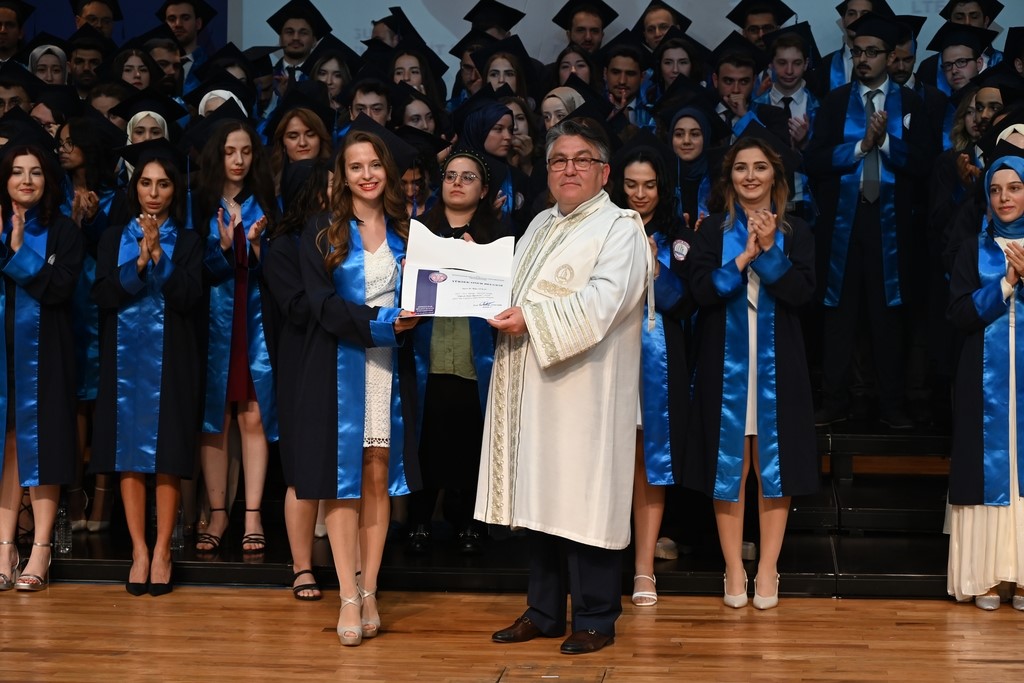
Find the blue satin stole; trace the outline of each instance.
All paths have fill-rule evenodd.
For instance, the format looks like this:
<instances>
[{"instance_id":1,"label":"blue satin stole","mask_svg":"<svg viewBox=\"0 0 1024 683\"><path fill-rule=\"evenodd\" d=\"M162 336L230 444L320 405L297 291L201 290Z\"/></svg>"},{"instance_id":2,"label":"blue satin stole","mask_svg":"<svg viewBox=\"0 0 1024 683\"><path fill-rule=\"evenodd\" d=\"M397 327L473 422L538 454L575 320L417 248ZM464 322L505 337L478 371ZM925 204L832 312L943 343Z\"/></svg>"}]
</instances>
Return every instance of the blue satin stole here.
<instances>
[{"instance_id":1,"label":"blue satin stole","mask_svg":"<svg viewBox=\"0 0 1024 683\"><path fill-rule=\"evenodd\" d=\"M81 275L71 300L72 330L75 340L75 356L77 372L76 397L81 401L96 400L99 380L99 317L98 308L91 296L91 291L96 279L96 260L87 248L84 253ZM83 230L90 230L97 237L108 225L110 211L114 196L113 189L98 193L99 205L98 211L88 227L83 225ZM64 198L61 205L61 212L71 217L75 187L66 175L63 180Z\"/></svg>"},{"instance_id":2,"label":"blue satin stole","mask_svg":"<svg viewBox=\"0 0 1024 683\"><path fill-rule=\"evenodd\" d=\"M668 355L662 311L674 307L684 295L684 284L671 270L673 256L671 242L661 232L652 235L658 247L657 259L660 264L660 274L655 283L655 303L654 328L649 330L647 325L642 327L641 400L641 411L643 422L643 441L646 475L648 484L665 486L674 484L671 453L668 372Z\"/></svg>"},{"instance_id":3,"label":"blue satin stole","mask_svg":"<svg viewBox=\"0 0 1024 683\"><path fill-rule=\"evenodd\" d=\"M733 226L724 231L721 266L712 276L716 289L725 302L726 311L723 374L722 405L714 499L738 502L742 477L749 378L749 324L746 280L737 269L734 260L744 251L748 234L744 213L737 207L737 218ZM778 229L773 247L759 256L750 266L761 279L757 304L757 392L756 401L759 463L763 495L767 498L783 497L779 455L776 381L775 316L776 301L767 287L783 276L792 265L784 251L784 234Z\"/></svg>"},{"instance_id":4,"label":"blue satin stole","mask_svg":"<svg viewBox=\"0 0 1024 683\"><path fill-rule=\"evenodd\" d=\"M855 152L866 132L866 112L859 84L851 86L844 130L844 141L833 150L833 166L850 170L841 176L839 197L832 236L824 306L837 307L840 301L854 218L860 207L860 184L864 157L857 159ZM888 113L887 124L889 155L880 154L880 193L878 201L882 247L883 280L887 307L902 305L899 278L898 247L895 202L895 175L892 168L904 165L907 159L907 149L902 139L903 114L902 105L902 88L890 80L885 100L885 109Z\"/></svg>"},{"instance_id":5,"label":"blue satin stole","mask_svg":"<svg viewBox=\"0 0 1024 683\"><path fill-rule=\"evenodd\" d=\"M226 407L228 372L231 343L232 319L234 307L234 263L226 260L220 247L217 218L215 214L210 220L210 236L207 243L206 266L215 277L228 278L210 288L209 341L205 404L202 432L207 433L221 433ZM278 441L278 431L274 380L264 332L260 291L255 270L251 269L248 282L247 317L248 354L250 371L267 441ZM241 221L246 230L265 214L254 196L250 196L241 203ZM222 207L228 216L228 208L222 201Z\"/></svg>"},{"instance_id":6,"label":"blue satin stole","mask_svg":"<svg viewBox=\"0 0 1024 683\"><path fill-rule=\"evenodd\" d=\"M983 333L982 382L983 408L982 443L984 458L984 501L986 505L1010 505L1010 466L1011 444L1009 438L1010 418L1018 421L1016 451L1018 466L1018 490L1024 492L1024 471L1019 464L1024 448L1024 433L1021 429L1017 416L1024 405L1024 389L1022 385L1021 364L1024 359L1024 304L1019 284L1008 301L1003 299L1000 281L1006 275L1006 260L1002 249L989 234L987 229L979 236L978 268L981 287L972 294L978 316L987 323ZM1016 364L1015 368L1016 416L1009 413L1010 383L1009 369L1010 355L1009 343L1011 332L1014 336ZM1014 307L1015 327L1011 329L1009 325L1009 305Z\"/></svg>"},{"instance_id":7,"label":"blue satin stole","mask_svg":"<svg viewBox=\"0 0 1024 683\"><path fill-rule=\"evenodd\" d=\"M115 471L154 473L156 469L156 456L159 428L160 402L164 352L164 324L165 308L163 287L175 269L172 260L179 228L169 217L159 228L162 254L159 264L148 263L141 278L136 267L143 231L136 218L132 219L122 232L117 261L119 279L122 287L133 297L117 311L116 337L116 428Z\"/></svg>"},{"instance_id":8,"label":"blue satin stole","mask_svg":"<svg viewBox=\"0 0 1024 683\"><path fill-rule=\"evenodd\" d=\"M0 391L3 416L7 416L8 402L13 401L19 477L21 486L36 486L40 484L39 471L39 371L40 303L23 288L35 278L46 263L48 228L40 223L37 207L26 212L23 244L16 254L11 255L3 267L3 272L17 284L14 296L13 368L7 368L6 334L0 334L0 363L4 364ZM0 320L6 320L6 306L10 304L6 296L6 287L0 286ZM9 245L11 226L10 214L4 214L4 244ZM7 396L7 372L14 372L14 396ZM4 457L0 453L0 464Z\"/></svg>"},{"instance_id":9,"label":"blue satin stole","mask_svg":"<svg viewBox=\"0 0 1024 683\"><path fill-rule=\"evenodd\" d=\"M829 77L830 90L835 90L849 82L849 80L846 75L843 55L846 48L842 47L833 55L830 66Z\"/></svg>"},{"instance_id":10,"label":"blue satin stole","mask_svg":"<svg viewBox=\"0 0 1024 683\"><path fill-rule=\"evenodd\" d=\"M337 499L359 498L361 494L366 386L366 348L340 339L337 346L338 457L337 474ZM404 468L405 439L399 380L397 350L392 355L391 426L389 465L389 495L406 495L410 492ZM335 270L332 277L337 295L343 299L354 302L365 303L365 254L357 223L353 219L350 223L349 249L346 258ZM376 346L398 348L393 324L400 314L401 278L395 290L395 307L379 307L376 320L370 322L371 336ZM406 244L390 227L389 221L386 239L396 263L400 265L406 251Z\"/></svg>"}]
</instances>

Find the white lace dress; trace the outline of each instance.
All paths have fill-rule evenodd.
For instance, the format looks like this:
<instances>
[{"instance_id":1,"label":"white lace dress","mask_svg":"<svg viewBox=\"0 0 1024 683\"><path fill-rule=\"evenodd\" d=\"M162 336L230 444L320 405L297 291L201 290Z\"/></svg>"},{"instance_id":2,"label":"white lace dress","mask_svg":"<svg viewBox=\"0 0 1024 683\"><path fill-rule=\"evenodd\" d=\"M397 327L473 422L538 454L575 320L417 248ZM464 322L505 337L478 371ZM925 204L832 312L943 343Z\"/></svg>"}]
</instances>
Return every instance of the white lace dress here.
<instances>
[{"instance_id":1,"label":"white lace dress","mask_svg":"<svg viewBox=\"0 0 1024 683\"><path fill-rule=\"evenodd\" d=\"M393 349L389 347L374 347L366 350L366 369L364 431L364 447L389 447L391 427L391 402ZM375 252L364 251L365 263L365 303L369 306L380 306L393 307L398 277L398 268L388 244L385 240Z\"/></svg>"}]
</instances>

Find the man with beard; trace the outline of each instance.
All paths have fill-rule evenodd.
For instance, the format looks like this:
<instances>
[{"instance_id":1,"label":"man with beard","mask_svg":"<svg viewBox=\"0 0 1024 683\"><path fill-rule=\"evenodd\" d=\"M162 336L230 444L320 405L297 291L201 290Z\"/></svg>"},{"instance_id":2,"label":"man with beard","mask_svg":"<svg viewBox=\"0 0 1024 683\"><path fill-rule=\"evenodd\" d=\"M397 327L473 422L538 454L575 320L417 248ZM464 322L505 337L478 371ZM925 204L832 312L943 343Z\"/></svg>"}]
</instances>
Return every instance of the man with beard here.
<instances>
[{"instance_id":1,"label":"man with beard","mask_svg":"<svg viewBox=\"0 0 1024 683\"><path fill-rule=\"evenodd\" d=\"M822 406L814 417L819 427L848 419L850 373L858 328L862 327L861 310L866 310L879 391L880 421L897 430L914 426L906 411L904 346L902 338L904 307L909 298L908 283L910 272L914 174L922 172L927 130L920 100L908 89L893 83L888 75L895 45L901 42L903 26L871 12L850 25L855 34L851 50L855 63L855 81L832 91L823 99L804 160L821 213L816 226L819 280L824 307Z\"/></svg>"},{"instance_id":2,"label":"man with beard","mask_svg":"<svg viewBox=\"0 0 1024 683\"><path fill-rule=\"evenodd\" d=\"M216 10L204 0L188 0L181 2L168 0L157 10L156 15L170 29L184 54L181 59L184 84L183 90L186 94L198 86L199 80L195 75L194 69L206 62L208 57L205 51L198 43L198 35L217 14Z\"/></svg>"},{"instance_id":3,"label":"man with beard","mask_svg":"<svg viewBox=\"0 0 1024 683\"><path fill-rule=\"evenodd\" d=\"M869 12L888 17L894 16L894 12L885 0L844 0L834 7L839 14L843 35L843 43L840 49L826 55L807 77L809 88L821 98L828 92L850 82L852 75L854 61L850 52L853 36L848 26Z\"/></svg>"},{"instance_id":4,"label":"man with beard","mask_svg":"<svg viewBox=\"0 0 1024 683\"><path fill-rule=\"evenodd\" d=\"M172 99L180 97L183 80L182 75L182 58L181 49L176 40L169 38L158 38L151 39L144 43L143 49L150 54L162 71L160 78L151 86Z\"/></svg>"},{"instance_id":5,"label":"man with beard","mask_svg":"<svg viewBox=\"0 0 1024 683\"><path fill-rule=\"evenodd\" d=\"M68 83L76 88L80 98L84 99L91 88L99 82L99 70L107 54L114 48L113 44L91 25L85 24L69 37L67 59L68 73Z\"/></svg>"},{"instance_id":6,"label":"man with beard","mask_svg":"<svg viewBox=\"0 0 1024 683\"><path fill-rule=\"evenodd\" d=\"M648 111L637 99L646 65L642 47L627 40L610 45L602 51L603 60L606 64L604 76L608 98L616 112L623 111L628 118L628 122L641 127L653 127L653 121Z\"/></svg>"},{"instance_id":7,"label":"man with beard","mask_svg":"<svg viewBox=\"0 0 1024 683\"><path fill-rule=\"evenodd\" d=\"M309 0L291 0L266 21L279 34L279 42L283 54L274 67L274 74L279 96L283 95L289 82L305 80L307 77L301 69L320 38L331 32L331 26Z\"/></svg>"},{"instance_id":8,"label":"man with beard","mask_svg":"<svg viewBox=\"0 0 1024 683\"><path fill-rule=\"evenodd\" d=\"M739 27L743 36L762 51L766 49L764 38L766 34L774 32L794 15L793 9L780 0L742 0L726 17Z\"/></svg>"},{"instance_id":9,"label":"man with beard","mask_svg":"<svg viewBox=\"0 0 1024 683\"><path fill-rule=\"evenodd\" d=\"M936 154L950 146L949 135L952 126L954 106L949 102L949 98L936 88L915 78L913 73L916 62L917 37L925 21L924 17L909 15L893 17L905 30L900 43L895 46L892 59L888 68L890 79L897 84L912 89L925 104L925 111L929 119L929 129L931 133L928 146L931 153Z\"/></svg>"},{"instance_id":10,"label":"man with beard","mask_svg":"<svg viewBox=\"0 0 1024 683\"><path fill-rule=\"evenodd\" d=\"M0 3L0 63L6 62L14 57L19 51L23 34L22 30L24 23L34 10L33 6L21 1L3 0Z\"/></svg>"},{"instance_id":11,"label":"man with beard","mask_svg":"<svg viewBox=\"0 0 1024 683\"><path fill-rule=\"evenodd\" d=\"M605 28L613 22L618 16L617 12L601 0L569 0L552 19L554 23L564 29L569 43L575 43L591 54L596 53L600 48L603 42Z\"/></svg>"}]
</instances>

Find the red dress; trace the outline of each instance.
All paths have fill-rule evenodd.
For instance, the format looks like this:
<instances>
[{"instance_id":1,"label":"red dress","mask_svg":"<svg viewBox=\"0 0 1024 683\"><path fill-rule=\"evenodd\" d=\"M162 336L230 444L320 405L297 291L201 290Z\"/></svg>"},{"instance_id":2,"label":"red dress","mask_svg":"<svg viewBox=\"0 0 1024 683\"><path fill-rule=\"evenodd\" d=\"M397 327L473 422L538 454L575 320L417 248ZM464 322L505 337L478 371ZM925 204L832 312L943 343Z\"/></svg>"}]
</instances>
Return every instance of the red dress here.
<instances>
[{"instance_id":1,"label":"red dress","mask_svg":"<svg viewBox=\"0 0 1024 683\"><path fill-rule=\"evenodd\" d=\"M249 274L248 253L249 245L242 224L238 223L234 228L233 247L235 258L235 276L234 301L226 398L227 402L256 401L256 394L250 371L248 351L247 307L248 303L248 278Z\"/></svg>"}]
</instances>

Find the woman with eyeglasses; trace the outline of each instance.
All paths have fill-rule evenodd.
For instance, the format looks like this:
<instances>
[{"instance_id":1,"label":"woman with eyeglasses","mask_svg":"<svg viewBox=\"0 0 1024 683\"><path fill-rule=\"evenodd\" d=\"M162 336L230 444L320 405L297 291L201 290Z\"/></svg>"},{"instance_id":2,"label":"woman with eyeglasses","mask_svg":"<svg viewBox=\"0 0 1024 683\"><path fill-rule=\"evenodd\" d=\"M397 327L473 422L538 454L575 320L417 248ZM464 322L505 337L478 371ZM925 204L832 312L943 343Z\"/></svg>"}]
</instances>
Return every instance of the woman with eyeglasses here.
<instances>
[{"instance_id":1,"label":"woman with eyeglasses","mask_svg":"<svg viewBox=\"0 0 1024 683\"><path fill-rule=\"evenodd\" d=\"M61 485L71 484L75 474L75 404L74 341L71 322L71 301L81 270L84 246L80 229L60 212L60 187L53 153L33 145L7 144L0 159L0 210L3 238L0 242L0 269L5 296L0 297L0 310L4 318L2 392L0 403L6 422L6 437L0 472L0 590L42 591L47 587L52 552L50 539L57 513ZM29 488L34 521L32 553L22 566L16 542L19 506L23 487Z\"/></svg>"},{"instance_id":2,"label":"woman with eyeglasses","mask_svg":"<svg viewBox=\"0 0 1024 683\"><path fill-rule=\"evenodd\" d=\"M471 556L480 552L483 528L473 518L482 435L484 403L488 389L494 349L494 335L485 320L477 318L434 318L424 320L417 331L417 354L429 360L419 452L424 487L411 494L409 504L409 533L406 549L413 554L429 553L432 543L431 521L440 490L444 490L444 516L457 534L457 551ZM503 236L494 209L487 202L489 175L486 162L476 153L464 150L449 156L442 167L441 201L423 217L423 224L439 236L484 244Z\"/></svg>"},{"instance_id":3,"label":"woman with eyeglasses","mask_svg":"<svg viewBox=\"0 0 1024 683\"><path fill-rule=\"evenodd\" d=\"M76 348L78 419L77 477L68 493L69 515L73 531L104 532L109 526L109 518L114 496L114 481L104 473L97 474L92 497L92 509L86 518L87 497L82 490L82 476L85 452L89 445L88 437L95 410L99 379L99 310L90 293L96 280L97 254L99 243L109 226L123 225L128 219L129 213L124 191L117 187L115 172L117 156L114 150L121 142L110 137L111 125L99 120L82 117L72 119L58 129L57 135L60 166L63 171L61 211L81 229L86 248L80 280L72 302L72 317Z\"/></svg>"}]
</instances>

